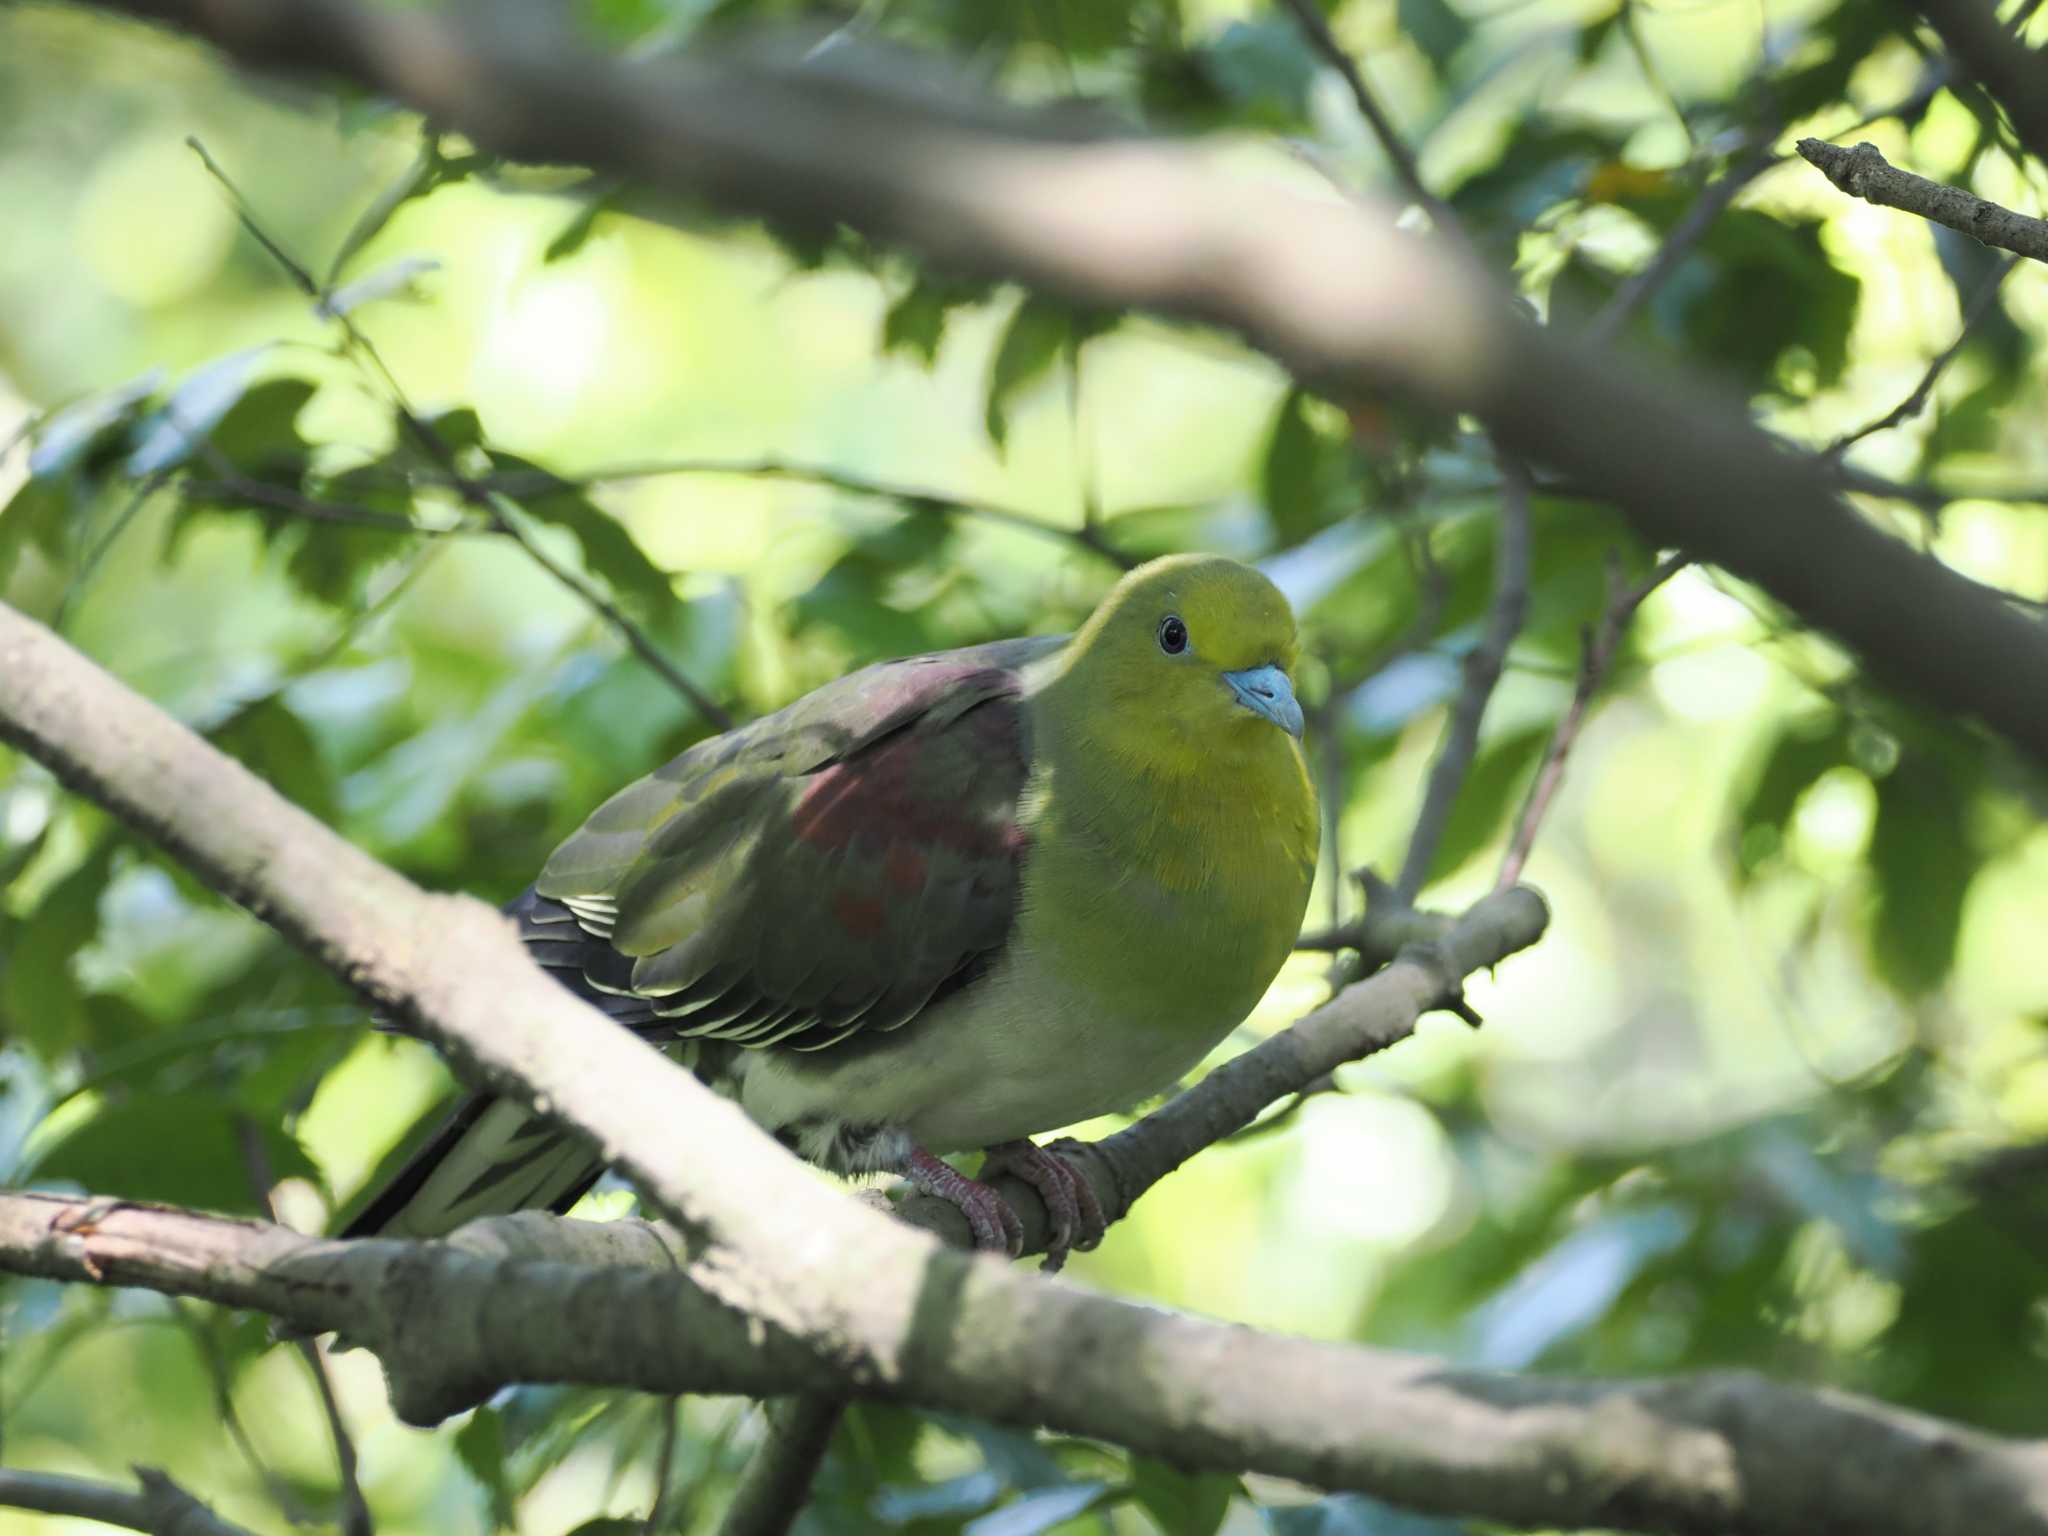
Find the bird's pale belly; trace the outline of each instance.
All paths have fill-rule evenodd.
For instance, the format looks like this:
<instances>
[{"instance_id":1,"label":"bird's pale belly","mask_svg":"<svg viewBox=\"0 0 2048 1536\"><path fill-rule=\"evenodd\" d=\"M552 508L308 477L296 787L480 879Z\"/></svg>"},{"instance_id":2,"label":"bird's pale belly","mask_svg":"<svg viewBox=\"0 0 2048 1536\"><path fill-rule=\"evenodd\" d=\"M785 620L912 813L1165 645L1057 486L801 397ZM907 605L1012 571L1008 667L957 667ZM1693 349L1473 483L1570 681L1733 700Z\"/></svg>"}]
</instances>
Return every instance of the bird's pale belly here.
<instances>
[{"instance_id":1,"label":"bird's pale belly","mask_svg":"<svg viewBox=\"0 0 2048 1536\"><path fill-rule=\"evenodd\" d=\"M1124 1107L1174 1084L1238 1023L1249 1005L1228 997L1212 1015L1130 1018L1105 1017L1100 998L1083 997L1026 946L1018 945L981 981L891 1033L857 1037L827 1052L744 1052L735 1066L738 1099L751 1116L815 1161L850 1172L893 1167L915 1142L934 1152L973 1150L1043 1132ZM868 1152L848 1130L887 1129Z\"/></svg>"}]
</instances>

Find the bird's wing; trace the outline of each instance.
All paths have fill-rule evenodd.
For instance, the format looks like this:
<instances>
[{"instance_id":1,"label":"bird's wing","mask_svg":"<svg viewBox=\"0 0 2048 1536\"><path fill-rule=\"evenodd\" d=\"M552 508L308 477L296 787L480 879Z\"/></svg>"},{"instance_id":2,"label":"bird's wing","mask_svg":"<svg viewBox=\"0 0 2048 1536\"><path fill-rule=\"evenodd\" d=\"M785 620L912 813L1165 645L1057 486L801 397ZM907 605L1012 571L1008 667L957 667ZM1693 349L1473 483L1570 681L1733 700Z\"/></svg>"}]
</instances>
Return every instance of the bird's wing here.
<instances>
[{"instance_id":1,"label":"bird's wing","mask_svg":"<svg viewBox=\"0 0 2048 1536\"><path fill-rule=\"evenodd\" d=\"M859 1030L891 1030L979 972L1004 943L1014 920L1025 837L1018 815L1031 757L1020 669L1059 640L1006 643L876 665L814 692L781 712L702 743L607 801L549 860L521 922L537 957L606 997L620 1021L642 1029L724 1039L749 1047L824 1048Z\"/></svg>"}]
</instances>

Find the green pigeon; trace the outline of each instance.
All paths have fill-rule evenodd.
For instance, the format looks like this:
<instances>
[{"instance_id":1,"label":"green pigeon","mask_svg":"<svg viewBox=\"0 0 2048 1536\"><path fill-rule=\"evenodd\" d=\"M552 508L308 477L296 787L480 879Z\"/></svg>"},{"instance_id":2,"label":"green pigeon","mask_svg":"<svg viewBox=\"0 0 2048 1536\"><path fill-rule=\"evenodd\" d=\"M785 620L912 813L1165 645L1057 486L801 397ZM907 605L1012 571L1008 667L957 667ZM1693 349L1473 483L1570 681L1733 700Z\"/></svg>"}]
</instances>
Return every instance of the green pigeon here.
<instances>
[{"instance_id":1,"label":"green pigeon","mask_svg":"<svg viewBox=\"0 0 2048 1536\"><path fill-rule=\"evenodd\" d=\"M694 1070L800 1156L841 1175L893 1173L961 1208L980 1247L1016 1253L1022 1242L1016 1214L990 1187L942 1162L939 1154L986 1151L981 1177L1004 1168L1043 1193L1053 1222L1049 1265L1101 1237L1102 1214L1085 1180L1030 1136L1129 1105L1183 1076L1254 1008L1296 941L1317 859L1318 823L1294 687L1295 619L1266 576L1227 558L1183 554L1128 573L1073 636L1012 640L871 665L749 724L701 742L599 806L509 910L533 958L561 983ZM603 1172L595 1147L506 1098L475 1094L354 1218L343 1235L440 1236L472 1218L526 1208L568 1209Z\"/></svg>"}]
</instances>

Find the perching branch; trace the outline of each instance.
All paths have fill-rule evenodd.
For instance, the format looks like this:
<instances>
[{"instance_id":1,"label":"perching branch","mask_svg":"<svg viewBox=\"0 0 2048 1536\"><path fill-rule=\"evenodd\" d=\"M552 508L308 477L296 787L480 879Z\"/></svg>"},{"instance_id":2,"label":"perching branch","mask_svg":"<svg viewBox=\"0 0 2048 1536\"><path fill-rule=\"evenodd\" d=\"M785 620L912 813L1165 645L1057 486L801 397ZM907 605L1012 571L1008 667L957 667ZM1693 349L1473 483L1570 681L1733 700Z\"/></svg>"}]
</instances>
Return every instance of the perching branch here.
<instances>
[{"instance_id":1,"label":"perching branch","mask_svg":"<svg viewBox=\"0 0 2048 1536\"><path fill-rule=\"evenodd\" d=\"M134 1468L141 1488L130 1490L98 1481L59 1474L0 1469L0 1506L93 1521L159 1536L252 1536L249 1532L220 1518L158 1469L140 1466Z\"/></svg>"},{"instance_id":2,"label":"perching branch","mask_svg":"<svg viewBox=\"0 0 2048 1536\"><path fill-rule=\"evenodd\" d=\"M2048 1529L2048 1452L1844 1394L1782 1387L1742 1372L1642 1381L1526 1378L1458 1368L1427 1356L1277 1337L1114 1304L979 1261L960 1284L937 1293L905 1377L859 1383L859 1391L1128 1443L1186 1466L1277 1471L1326 1487L1366 1487L1397 1502L1517 1524L1785 1536L2037 1536ZM642 1222L585 1223L531 1213L476 1222L445 1242L320 1241L260 1223L49 1195L0 1194L0 1268L63 1280L132 1285L263 1311L309 1329L337 1328L375 1343L377 1328L395 1328L407 1347L383 1346L401 1402L445 1408L488 1391L508 1367L521 1379L770 1396L847 1380L846 1363L822 1357L783 1330L705 1296L718 1268L672 1231ZM1035 1301L1020 1316L973 1319L982 1280L1009 1273ZM947 1353L967 1356L974 1370L940 1391L933 1367ZM462 1392L428 1395L422 1371L448 1371Z\"/></svg>"},{"instance_id":3,"label":"perching branch","mask_svg":"<svg viewBox=\"0 0 2048 1536\"><path fill-rule=\"evenodd\" d=\"M1843 192L1872 203L1907 211L1971 237L1988 246L2000 248L2034 260L2048 261L2048 221L2016 213L1966 190L1933 181L1892 166L1874 145L1864 141L1849 149L1818 138L1802 138L1797 145L1798 152Z\"/></svg>"},{"instance_id":4,"label":"perching branch","mask_svg":"<svg viewBox=\"0 0 2048 1536\"><path fill-rule=\"evenodd\" d=\"M345 75L515 158L590 165L666 191L818 229L840 221L957 270L1011 277L1097 308L1143 308L1236 330L1317 387L1342 397L1390 387L1479 417L1504 445L1620 506L1648 542L1719 564L1858 651L1876 672L1986 722L2039 759L2048 760L2048 643L2034 624L1850 510L1825 466L1783 453L1726 397L1524 323L1501 293L1454 251L1428 245L1358 206L1314 200L1213 166L1195 151L1158 141L1077 138L1075 126L947 97L922 71L913 89L891 86L885 63L847 72L840 48L805 65L702 52L648 70L602 59L523 29L468 28L442 10L373 8L339 0L108 0L108 8L166 20L219 42L250 63Z\"/></svg>"},{"instance_id":5,"label":"perching branch","mask_svg":"<svg viewBox=\"0 0 2048 1536\"><path fill-rule=\"evenodd\" d=\"M1643 1385L1527 1381L1449 1370L1443 1363L1258 1334L1124 1304L952 1251L823 1187L736 1109L540 974L501 918L474 902L419 894L27 619L0 607L0 735L166 846L468 1069L590 1135L682 1229L664 1239L642 1223L582 1224L529 1215L478 1225L453 1243L323 1242L262 1225L45 1196L0 1196L0 1264L57 1278L135 1284L263 1310L306 1330L339 1329L385 1359L398 1411L433 1422L513 1380L576 1380L661 1391L871 1394L1108 1439L1188 1465L1246 1468L1511 1523L1787 1533L1847 1525L1877 1533L2048 1532L2048 1454L1869 1404L1726 1377ZM1380 974L1209 1079L1293 1081L1342 1061L1377 1030L1406 1028L1458 969L1497 956L1517 926L1541 928L1536 898L1512 891ZM1109 1165L1142 1186L1219 1128L1191 1123L1224 1100L1195 1091L1140 1123L1170 1126Z\"/></svg>"}]
</instances>

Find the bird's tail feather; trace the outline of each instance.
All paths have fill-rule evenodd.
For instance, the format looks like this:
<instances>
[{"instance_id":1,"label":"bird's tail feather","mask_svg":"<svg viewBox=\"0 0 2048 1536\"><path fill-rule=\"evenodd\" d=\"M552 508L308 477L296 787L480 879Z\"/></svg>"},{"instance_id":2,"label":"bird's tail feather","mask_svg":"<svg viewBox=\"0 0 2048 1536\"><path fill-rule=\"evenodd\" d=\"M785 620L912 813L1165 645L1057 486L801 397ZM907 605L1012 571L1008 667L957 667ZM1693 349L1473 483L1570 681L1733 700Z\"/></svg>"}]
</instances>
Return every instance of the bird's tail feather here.
<instances>
[{"instance_id":1,"label":"bird's tail feather","mask_svg":"<svg viewBox=\"0 0 2048 1536\"><path fill-rule=\"evenodd\" d=\"M528 1208L566 1212L599 1178L605 1165L594 1147L581 1136L557 1128L516 1103L485 1093L467 1097L443 1126L337 1235L344 1237L385 1236L427 1238L442 1236L471 1220Z\"/></svg>"}]
</instances>

